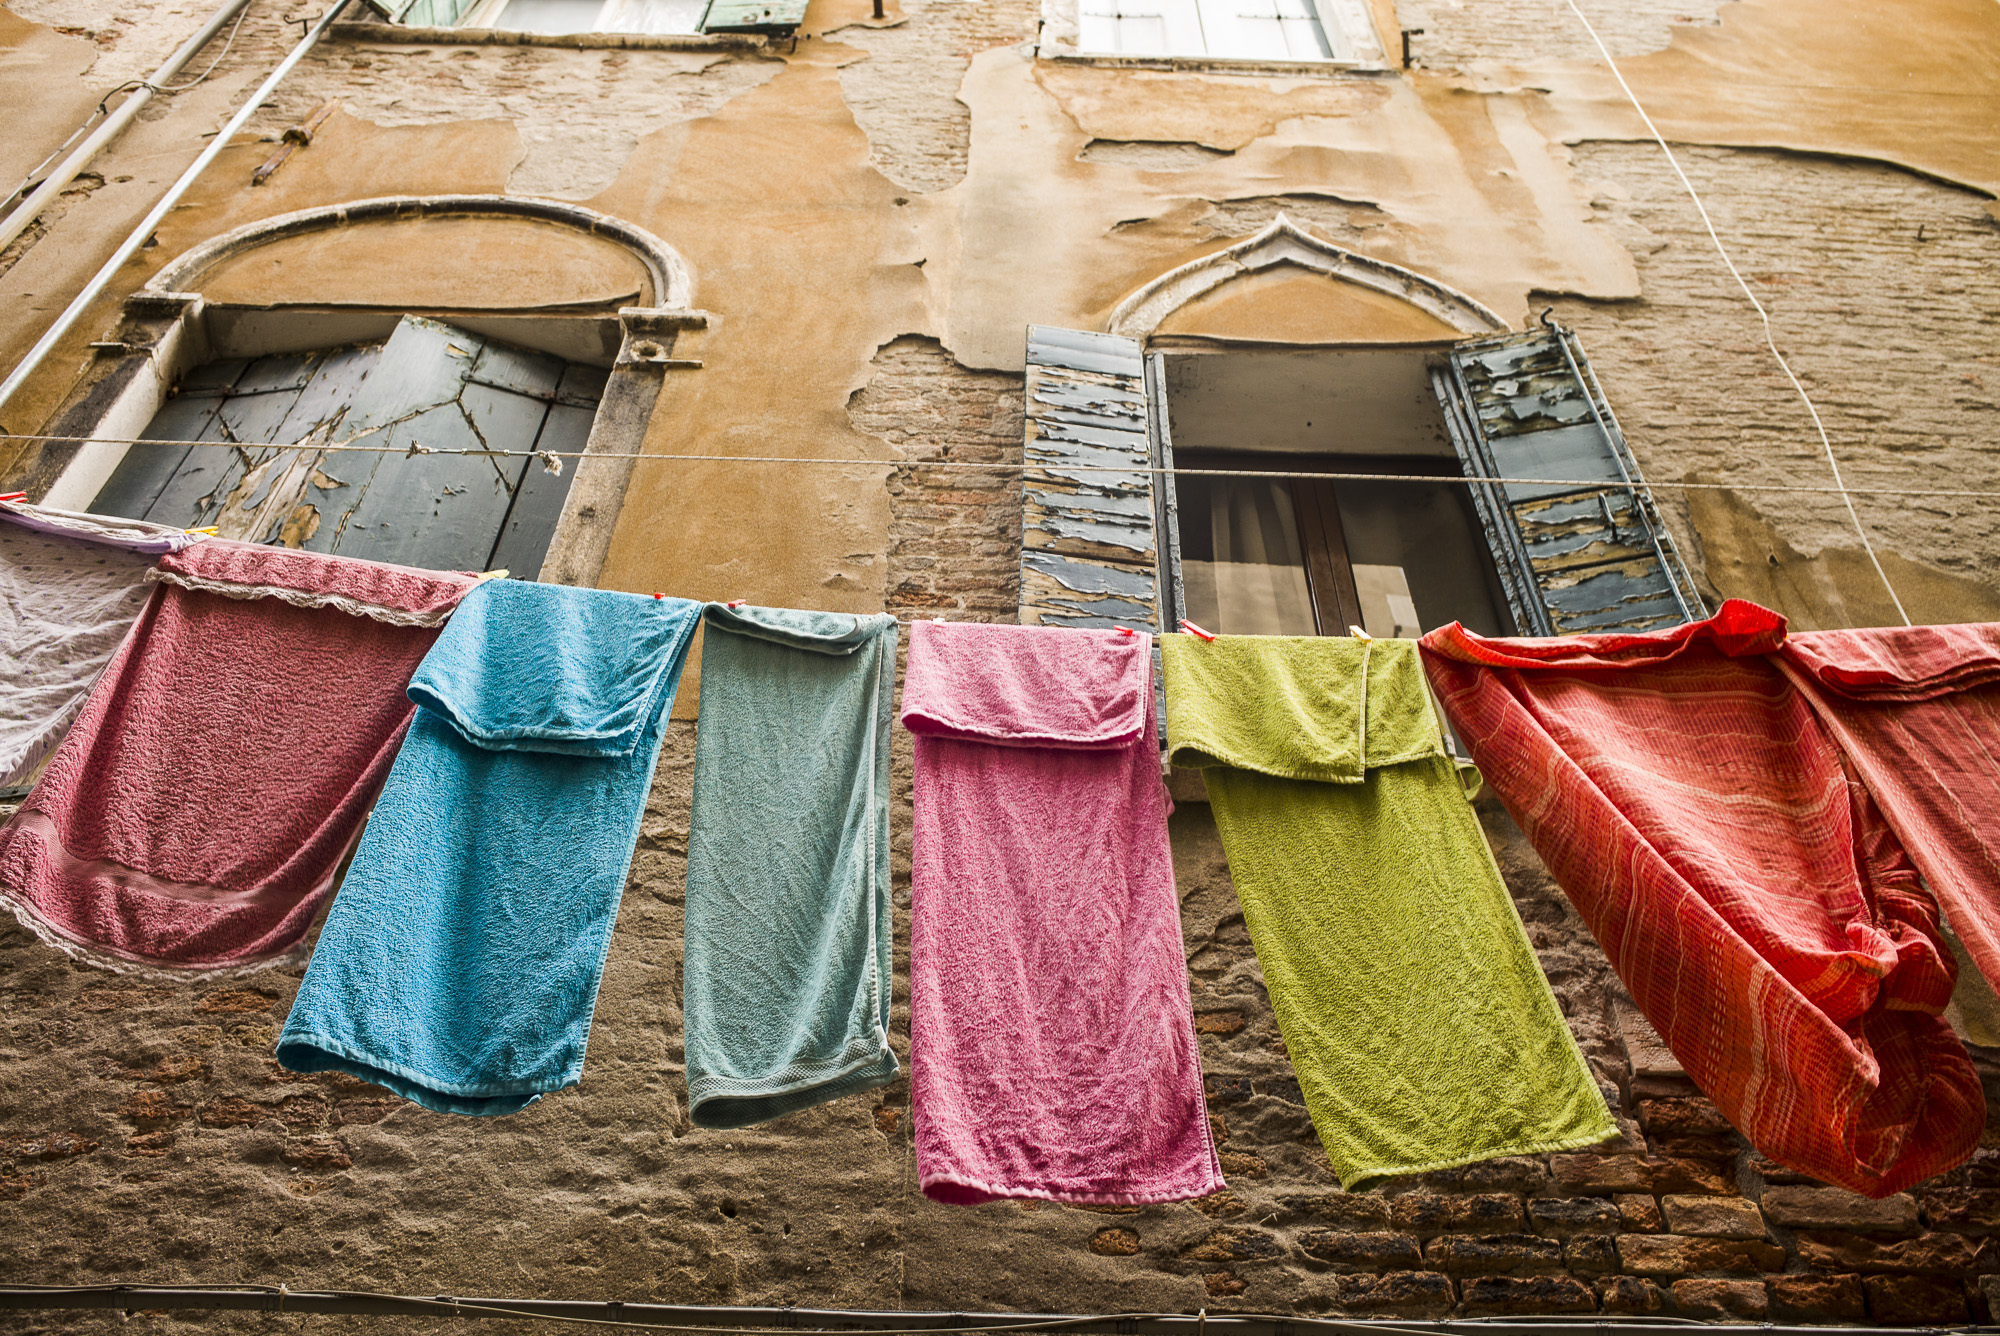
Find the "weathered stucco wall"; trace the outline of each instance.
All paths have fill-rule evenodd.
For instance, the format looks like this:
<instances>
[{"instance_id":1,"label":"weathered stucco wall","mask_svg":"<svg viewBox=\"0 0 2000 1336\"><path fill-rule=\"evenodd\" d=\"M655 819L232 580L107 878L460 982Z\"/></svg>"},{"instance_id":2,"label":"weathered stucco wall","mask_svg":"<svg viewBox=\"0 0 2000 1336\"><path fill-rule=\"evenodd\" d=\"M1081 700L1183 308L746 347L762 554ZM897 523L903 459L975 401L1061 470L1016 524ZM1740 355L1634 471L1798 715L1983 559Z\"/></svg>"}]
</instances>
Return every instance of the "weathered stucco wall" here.
<instances>
[{"instance_id":1,"label":"weathered stucco wall","mask_svg":"<svg viewBox=\"0 0 2000 1336\"><path fill-rule=\"evenodd\" d=\"M1543 0L1401 0L1382 27L1424 27L1411 74L1265 78L1037 63L1029 0L910 0L876 23L865 0L816 0L797 49L666 51L328 41L256 123L268 136L336 95L343 107L265 188L247 184L269 143L235 144L2 421L26 430L58 405L125 294L190 246L249 221L313 205L391 194L508 193L570 199L653 231L686 257L709 328L683 336L658 403L599 581L617 589L1006 621L1018 602L1019 474L937 466L1020 461L1024 325L1095 327L1140 283L1287 215L1325 239L1449 282L1517 322L1546 306L1576 329L1707 587L1773 604L1807 626L1883 622L1889 606L1836 497L1751 487L1826 485L1817 439L1674 179L1564 6ZM538 1294L719 1303L1097 1310L1223 1308L1400 1315L1591 1312L1897 1323L1987 1320L2000 1220L2000 1150L1887 1205L1818 1191L1748 1151L1683 1079L1632 1065L1606 960L1498 809L1481 809L1545 968L1625 1132L1599 1153L1516 1159L1342 1194L1301 1107L1205 806L1186 801L1172 825L1205 1072L1230 1190L1171 1208L935 1207L915 1193L905 1083L742 1133L693 1130L679 1072L680 909L693 745L691 678L658 775L613 947L582 1087L493 1123L435 1116L347 1078L290 1076L269 1055L296 978L177 987L80 970L11 927L0 935L0 1234L20 1280L260 1281L433 1293ZM1668 133L1816 399L1855 486L2000 488L1994 139L2000 22L1986 0L1912 0L1888 22L1856 0L1679 4L1586 2ZM635 281L618 251L418 223L271 248L213 276L230 299L501 307L619 299ZM151 109L46 232L0 256L0 365L21 353L289 41L280 6L260 0L214 80ZM147 71L199 18L191 0L18 0L0 14L0 166L24 172L116 82ZM1890 576L1919 620L2000 619L2000 531L1989 499L1858 498ZM1353 338L1372 301L1297 275L1223 291L1170 326L1180 333ZM897 734L898 963L907 944L909 753ZM243 1314L202 1326L260 1331L347 1323ZM108 1328L115 1318L10 1316L7 1329ZM196 1319L143 1315L132 1325L176 1332ZM754 466L674 457L779 456Z\"/></svg>"}]
</instances>

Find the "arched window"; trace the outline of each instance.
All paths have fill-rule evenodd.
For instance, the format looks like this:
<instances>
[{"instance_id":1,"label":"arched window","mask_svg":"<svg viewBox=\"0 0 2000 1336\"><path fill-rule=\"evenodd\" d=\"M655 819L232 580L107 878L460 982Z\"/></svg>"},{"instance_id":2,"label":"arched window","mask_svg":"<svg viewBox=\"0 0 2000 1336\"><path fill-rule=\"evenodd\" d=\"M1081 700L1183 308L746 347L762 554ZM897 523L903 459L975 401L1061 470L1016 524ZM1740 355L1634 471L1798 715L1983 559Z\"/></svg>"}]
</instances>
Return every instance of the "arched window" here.
<instances>
[{"instance_id":1,"label":"arched window","mask_svg":"<svg viewBox=\"0 0 2000 1336\"><path fill-rule=\"evenodd\" d=\"M118 338L101 343L102 362L72 396L55 433L105 437L64 458L46 503L217 531L228 537L432 568L492 569L577 583L594 579L631 460L588 456L636 454L659 386L678 330L701 324L684 263L651 234L578 206L486 196L366 201L272 218L217 238L179 257L130 300Z\"/></svg>"},{"instance_id":2,"label":"arched window","mask_svg":"<svg viewBox=\"0 0 2000 1336\"><path fill-rule=\"evenodd\" d=\"M1212 631L1244 634L1413 636L1455 620L1485 634L1542 634L1658 627L1706 614L1574 335L1553 327L1512 334L1490 309L1437 281L1322 241L1280 217L1258 234L1158 276L1117 304L1106 334L1031 328L1021 617L1026 623L1174 627L1183 616Z\"/></svg>"}]
</instances>

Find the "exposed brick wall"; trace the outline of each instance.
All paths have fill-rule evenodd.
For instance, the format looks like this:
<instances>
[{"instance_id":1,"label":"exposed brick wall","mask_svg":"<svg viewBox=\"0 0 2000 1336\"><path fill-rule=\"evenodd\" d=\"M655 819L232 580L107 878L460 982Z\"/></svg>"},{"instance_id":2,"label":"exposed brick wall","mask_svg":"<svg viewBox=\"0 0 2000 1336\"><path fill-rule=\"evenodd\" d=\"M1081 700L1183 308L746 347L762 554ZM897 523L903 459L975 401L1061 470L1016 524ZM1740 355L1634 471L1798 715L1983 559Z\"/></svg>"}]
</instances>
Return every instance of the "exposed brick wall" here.
<instances>
[{"instance_id":1,"label":"exposed brick wall","mask_svg":"<svg viewBox=\"0 0 2000 1336\"><path fill-rule=\"evenodd\" d=\"M1021 517L1022 377L1000 373L972 371L960 366L934 339L905 336L883 346L876 355L873 379L849 400L849 419L856 428L889 442L906 460L1015 465L996 469L924 468L921 461L896 468L888 483L892 512L886 609L897 614L989 621L1015 621L1018 605Z\"/></svg>"},{"instance_id":2,"label":"exposed brick wall","mask_svg":"<svg viewBox=\"0 0 2000 1336\"><path fill-rule=\"evenodd\" d=\"M902 0L905 24L880 28L858 25L837 30L829 38L866 51L866 58L841 69L842 93L870 142L874 162L893 182L916 193L931 193L957 184L965 174L971 135L971 112L956 96L973 55L994 46L1033 40L1039 28L1039 0Z\"/></svg>"},{"instance_id":3,"label":"exposed brick wall","mask_svg":"<svg viewBox=\"0 0 2000 1336\"><path fill-rule=\"evenodd\" d=\"M1979 195L1887 166L1782 153L1681 147L1676 150L1744 276L1771 313L1779 344L1817 404L1850 487L2000 488L2000 341L1991 302L1978 299L2000 258L2000 231ZM1614 304L1551 298L1557 318L1576 327L1635 452L1653 481L1689 479L1827 487L1832 481L1809 417L1764 344L1760 322L1717 256L1684 190L1656 146L1590 142L1575 149L1575 167L1596 214L1635 254L1645 299ZM1863 497L1855 502L1878 547L1990 584L2000 550L2000 511L1981 500ZM1854 530L1837 496L1745 494L1801 551L1857 546Z\"/></svg>"},{"instance_id":4,"label":"exposed brick wall","mask_svg":"<svg viewBox=\"0 0 2000 1336\"><path fill-rule=\"evenodd\" d=\"M1427 69L1467 68L1478 62L1531 63L1560 59L1597 61L1601 58L1595 45L1564 0L1531 0L1527 3L1498 3L1488 0L1396 0L1399 27L1425 30L1412 41L1417 63ZM1677 24L1714 24L1722 0L1627 0L1613 5L1601 0L1579 0L1580 5L1615 57L1641 54L1666 47Z\"/></svg>"}]
</instances>

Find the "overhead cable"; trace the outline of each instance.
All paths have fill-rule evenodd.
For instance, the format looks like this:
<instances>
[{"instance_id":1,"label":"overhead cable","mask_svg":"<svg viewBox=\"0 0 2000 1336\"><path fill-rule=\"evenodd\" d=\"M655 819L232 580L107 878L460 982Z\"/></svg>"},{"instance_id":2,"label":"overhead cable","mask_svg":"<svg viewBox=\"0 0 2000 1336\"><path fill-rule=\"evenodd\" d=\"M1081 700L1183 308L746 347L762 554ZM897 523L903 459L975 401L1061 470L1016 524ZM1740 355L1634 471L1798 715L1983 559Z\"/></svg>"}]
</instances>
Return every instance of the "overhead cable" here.
<instances>
[{"instance_id":1,"label":"overhead cable","mask_svg":"<svg viewBox=\"0 0 2000 1336\"><path fill-rule=\"evenodd\" d=\"M1589 34L1611 72L1684 187L1696 209L1719 257L1761 319L1766 345L1805 406L1821 442L1830 471L1866 553L1905 626L1913 624L1877 554L1851 497L1856 493L1844 485L1835 452L1815 404L1776 343L1770 316L1734 263L1722 241L1701 198L1667 142L1627 82L1600 35L1574 0L1565 1Z\"/></svg>"},{"instance_id":2,"label":"overhead cable","mask_svg":"<svg viewBox=\"0 0 2000 1336\"><path fill-rule=\"evenodd\" d=\"M999 462L935 459L653 453L580 450L497 450L409 445L355 445L360 436L319 445L176 439L133 438L0 432L0 440L212 448L437 456L506 459L614 460L905 469L954 469L1007 472L1041 469L1062 475L1091 474L1211 477L1482 486L1525 486L1583 491L1649 491L1660 488L1822 495L1856 495L1894 498L2000 500L2000 489L1823 486L1725 481L1712 482L1550 478L1308 470L1246 469L1073 464L1060 461Z\"/></svg>"}]
</instances>

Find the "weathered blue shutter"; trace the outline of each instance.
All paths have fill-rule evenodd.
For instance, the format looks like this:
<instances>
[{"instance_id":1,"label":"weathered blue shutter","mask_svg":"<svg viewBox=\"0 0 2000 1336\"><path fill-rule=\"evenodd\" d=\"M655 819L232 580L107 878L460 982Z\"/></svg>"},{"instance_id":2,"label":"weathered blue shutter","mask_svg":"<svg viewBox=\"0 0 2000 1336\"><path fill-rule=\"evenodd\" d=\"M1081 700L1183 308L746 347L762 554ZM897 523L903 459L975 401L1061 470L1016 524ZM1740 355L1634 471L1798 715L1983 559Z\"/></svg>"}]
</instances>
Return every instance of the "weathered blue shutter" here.
<instances>
[{"instance_id":1,"label":"weathered blue shutter","mask_svg":"<svg viewBox=\"0 0 2000 1336\"><path fill-rule=\"evenodd\" d=\"M710 0L698 28L704 33L757 33L783 36L794 32L803 22L808 0Z\"/></svg>"},{"instance_id":2,"label":"weathered blue shutter","mask_svg":"<svg viewBox=\"0 0 2000 1336\"><path fill-rule=\"evenodd\" d=\"M1573 333L1557 327L1460 343L1431 377L1467 477L1552 480L1476 485L1471 493L1517 624L1524 634L1556 635L1619 630L1644 631L1700 618L1707 612Z\"/></svg>"},{"instance_id":3,"label":"weathered blue shutter","mask_svg":"<svg viewBox=\"0 0 2000 1336\"><path fill-rule=\"evenodd\" d=\"M1032 325L1028 330L1024 494L1020 619L1023 624L1083 627L1125 626L1154 633L1160 632L1154 492L1150 464L1147 396L1140 343L1130 338Z\"/></svg>"}]
</instances>

